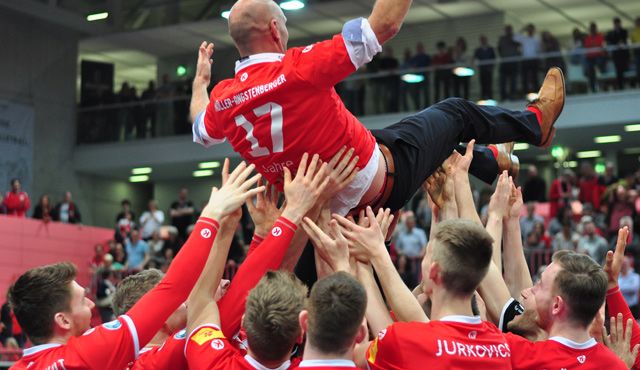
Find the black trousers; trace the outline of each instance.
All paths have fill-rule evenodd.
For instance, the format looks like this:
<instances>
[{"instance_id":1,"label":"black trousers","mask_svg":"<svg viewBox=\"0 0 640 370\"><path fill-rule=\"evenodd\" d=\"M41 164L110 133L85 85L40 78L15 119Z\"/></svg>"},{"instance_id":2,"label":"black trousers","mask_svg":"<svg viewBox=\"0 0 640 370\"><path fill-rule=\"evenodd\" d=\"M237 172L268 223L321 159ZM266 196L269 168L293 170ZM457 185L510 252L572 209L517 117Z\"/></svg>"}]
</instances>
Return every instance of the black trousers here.
<instances>
[{"instance_id":1,"label":"black trousers","mask_svg":"<svg viewBox=\"0 0 640 370\"><path fill-rule=\"evenodd\" d=\"M538 145L541 140L541 131L535 114L529 111L514 111L492 106L481 106L460 98L449 98L384 129L371 131L376 140L389 148L393 156L395 168L393 189L385 207L390 207L394 211L401 209L428 177L433 173L461 142L467 142L475 138L477 144L489 144L516 141ZM474 154L474 162L471 166L470 173L486 182L492 183L498 173L497 163L488 148L478 148Z\"/></svg>"}]
</instances>

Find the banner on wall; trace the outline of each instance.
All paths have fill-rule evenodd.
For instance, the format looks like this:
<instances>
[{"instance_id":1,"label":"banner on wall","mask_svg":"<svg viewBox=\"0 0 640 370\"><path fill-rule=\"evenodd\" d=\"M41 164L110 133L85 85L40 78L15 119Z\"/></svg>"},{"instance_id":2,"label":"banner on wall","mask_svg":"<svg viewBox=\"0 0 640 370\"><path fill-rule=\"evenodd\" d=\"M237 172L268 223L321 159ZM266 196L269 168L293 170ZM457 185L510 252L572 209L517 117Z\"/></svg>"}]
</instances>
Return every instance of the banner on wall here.
<instances>
[{"instance_id":1,"label":"banner on wall","mask_svg":"<svg viewBox=\"0 0 640 370\"><path fill-rule=\"evenodd\" d=\"M32 181L33 151L34 112L33 107L2 100L0 100L0 191L4 193L9 190L9 183L11 179L17 178L21 181L23 189L28 192L32 189L31 185Z\"/></svg>"}]
</instances>

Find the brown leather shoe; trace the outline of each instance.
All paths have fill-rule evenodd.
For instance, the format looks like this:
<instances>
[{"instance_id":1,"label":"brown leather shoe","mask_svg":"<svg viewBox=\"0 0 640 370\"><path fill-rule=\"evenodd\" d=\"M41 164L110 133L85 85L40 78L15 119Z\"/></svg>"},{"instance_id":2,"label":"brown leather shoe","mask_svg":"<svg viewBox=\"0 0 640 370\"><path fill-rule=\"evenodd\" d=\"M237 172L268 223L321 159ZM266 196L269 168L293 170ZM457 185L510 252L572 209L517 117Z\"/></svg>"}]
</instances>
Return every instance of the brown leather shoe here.
<instances>
[{"instance_id":1,"label":"brown leather shoe","mask_svg":"<svg viewBox=\"0 0 640 370\"><path fill-rule=\"evenodd\" d=\"M540 110L542 119L540 124L542 135L539 146L545 148L550 146L555 135L555 130L554 125L557 119L563 110L565 99L565 83L563 73L561 69L557 67L551 67L548 72L538 93L538 97L527 106L533 106Z\"/></svg>"},{"instance_id":2,"label":"brown leather shoe","mask_svg":"<svg viewBox=\"0 0 640 370\"><path fill-rule=\"evenodd\" d=\"M498 151L497 161L500 172L501 173L507 169L509 175L516 181L519 174L520 165L518 157L512 154L515 142L508 142L510 143L496 144L495 146Z\"/></svg>"}]
</instances>

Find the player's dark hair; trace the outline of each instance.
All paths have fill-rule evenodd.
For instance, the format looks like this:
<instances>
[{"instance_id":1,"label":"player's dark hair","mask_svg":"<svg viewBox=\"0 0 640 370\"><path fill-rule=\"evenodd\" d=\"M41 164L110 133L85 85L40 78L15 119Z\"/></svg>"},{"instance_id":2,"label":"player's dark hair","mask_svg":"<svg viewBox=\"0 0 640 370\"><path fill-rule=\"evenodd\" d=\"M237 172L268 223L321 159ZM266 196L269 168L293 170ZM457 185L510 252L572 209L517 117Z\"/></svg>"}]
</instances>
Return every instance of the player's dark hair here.
<instances>
[{"instance_id":1,"label":"player's dark hair","mask_svg":"<svg viewBox=\"0 0 640 370\"><path fill-rule=\"evenodd\" d=\"M77 273L76 267L71 263L65 262L39 267L29 270L19 277L9 290L9 301L18 322L31 341L36 345L45 343L53 336L54 320L56 313L68 311L70 307L71 295L71 284Z\"/></svg>"}]
</instances>

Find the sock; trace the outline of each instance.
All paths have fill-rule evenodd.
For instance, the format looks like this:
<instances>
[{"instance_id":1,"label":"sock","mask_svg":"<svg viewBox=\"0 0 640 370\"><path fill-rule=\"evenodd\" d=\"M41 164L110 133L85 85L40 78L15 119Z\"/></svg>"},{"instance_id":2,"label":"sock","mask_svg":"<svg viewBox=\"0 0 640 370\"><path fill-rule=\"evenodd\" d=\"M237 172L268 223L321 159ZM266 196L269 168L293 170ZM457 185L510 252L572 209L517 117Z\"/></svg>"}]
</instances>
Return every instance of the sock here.
<instances>
[{"instance_id":1,"label":"sock","mask_svg":"<svg viewBox=\"0 0 640 370\"><path fill-rule=\"evenodd\" d=\"M533 106L526 107L528 111L535 113L539 124L540 125L542 121L542 117L541 112L538 108Z\"/></svg>"},{"instance_id":2,"label":"sock","mask_svg":"<svg viewBox=\"0 0 640 370\"><path fill-rule=\"evenodd\" d=\"M493 145L488 145L490 146L487 146L491 151L493 154L494 158L496 158L497 160L498 155L498 151L497 147Z\"/></svg>"}]
</instances>

